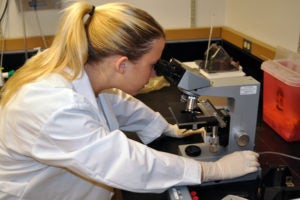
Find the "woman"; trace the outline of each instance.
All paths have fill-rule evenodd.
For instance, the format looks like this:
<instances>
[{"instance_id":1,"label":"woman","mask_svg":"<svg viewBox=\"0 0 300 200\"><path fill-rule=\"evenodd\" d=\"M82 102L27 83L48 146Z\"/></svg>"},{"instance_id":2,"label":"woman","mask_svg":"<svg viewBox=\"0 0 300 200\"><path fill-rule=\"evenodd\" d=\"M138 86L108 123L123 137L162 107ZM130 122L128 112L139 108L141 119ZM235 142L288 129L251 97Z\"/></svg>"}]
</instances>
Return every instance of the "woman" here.
<instances>
[{"instance_id":1,"label":"woman","mask_svg":"<svg viewBox=\"0 0 300 200\"><path fill-rule=\"evenodd\" d=\"M8 80L1 92L0 113L0 199L52 200L57 199L95 199L108 200L113 196L112 187L137 192L160 192L174 185L197 184L206 181L238 177L257 170L258 165L256 153L249 151L239 152L226 156L217 162L207 163L156 151L140 143L127 139L122 131L134 131L146 145L163 134L180 138L190 133L171 125L159 114L155 112L128 94L134 94L146 84L153 73L153 66L160 57L165 43L163 29L148 13L127 4L113 3L95 7L85 2L77 2L65 10L60 26L51 47L31 58ZM234 160L235 166L230 165ZM117 88L113 90L106 89Z\"/></svg>"}]
</instances>

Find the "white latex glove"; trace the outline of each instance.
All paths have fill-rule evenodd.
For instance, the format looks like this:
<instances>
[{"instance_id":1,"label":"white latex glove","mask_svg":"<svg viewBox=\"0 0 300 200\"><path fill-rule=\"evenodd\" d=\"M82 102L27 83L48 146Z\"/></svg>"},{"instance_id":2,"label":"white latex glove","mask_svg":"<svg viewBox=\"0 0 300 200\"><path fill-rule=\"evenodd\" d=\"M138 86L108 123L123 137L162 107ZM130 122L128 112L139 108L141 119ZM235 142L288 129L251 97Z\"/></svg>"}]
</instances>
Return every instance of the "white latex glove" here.
<instances>
[{"instance_id":1,"label":"white latex glove","mask_svg":"<svg viewBox=\"0 0 300 200\"><path fill-rule=\"evenodd\" d=\"M199 129L194 130L190 129L189 130L185 129L179 129L178 125L176 124L172 125L170 124L166 131L165 130L164 135L177 138L181 138L192 135L197 134L203 134L205 133L205 129L203 127Z\"/></svg>"},{"instance_id":2,"label":"white latex glove","mask_svg":"<svg viewBox=\"0 0 300 200\"><path fill-rule=\"evenodd\" d=\"M258 160L259 154L255 152L251 151L238 151L227 155L214 162L201 162L203 173L202 182L229 179L235 178L254 172L258 170L259 164Z\"/></svg>"}]
</instances>

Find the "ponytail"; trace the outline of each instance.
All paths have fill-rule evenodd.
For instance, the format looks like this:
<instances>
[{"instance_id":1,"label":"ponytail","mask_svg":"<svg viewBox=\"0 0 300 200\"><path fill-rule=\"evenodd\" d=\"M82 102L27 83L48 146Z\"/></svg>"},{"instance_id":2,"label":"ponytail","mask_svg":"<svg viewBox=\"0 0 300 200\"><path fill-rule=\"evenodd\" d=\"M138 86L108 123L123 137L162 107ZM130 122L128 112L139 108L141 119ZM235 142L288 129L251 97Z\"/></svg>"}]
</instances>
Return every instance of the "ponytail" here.
<instances>
[{"instance_id":1,"label":"ponytail","mask_svg":"<svg viewBox=\"0 0 300 200\"><path fill-rule=\"evenodd\" d=\"M65 10L56 35L51 46L47 49L41 52L29 59L27 61L5 84L1 90L0 105L4 106L9 100L23 85L45 77L54 72L62 74L67 80L74 80L82 71L88 56L88 44L86 35L84 17L94 8L89 3L83 2L77 2ZM72 72L71 74L66 72L66 68L69 68Z\"/></svg>"},{"instance_id":2,"label":"ponytail","mask_svg":"<svg viewBox=\"0 0 300 200\"><path fill-rule=\"evenodd\" d=\"M58 73L64 76L67 80L72 81L84 70L84 63L89 62L98 61L106 57L113 55L119 55L126 56L133 61L137 60L151 50L153 40L158 38L165 37L164 31L154 18L144 11L125 3L111 3L105 4L96 8L85 1L81 1L76 3L65 9L56 35L51 46L47 49L31 58L8 80L2 89L0 95L0 105L4 106L17 91L24 85L37 80L42 79L52 73Z\"/></svg>"}]
</instances>

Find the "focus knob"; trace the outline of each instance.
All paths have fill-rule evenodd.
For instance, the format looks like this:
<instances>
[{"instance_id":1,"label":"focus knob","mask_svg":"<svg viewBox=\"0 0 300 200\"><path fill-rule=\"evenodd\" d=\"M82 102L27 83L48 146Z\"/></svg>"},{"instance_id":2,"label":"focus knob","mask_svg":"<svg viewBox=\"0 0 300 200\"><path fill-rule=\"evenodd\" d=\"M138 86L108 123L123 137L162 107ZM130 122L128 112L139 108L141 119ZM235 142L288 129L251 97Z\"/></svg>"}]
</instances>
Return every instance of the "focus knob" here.
<instances>
[{"instance_id":1,"label":"focus knob","mask_svg":"<svg viewBox=\"0 0 300 200\"><path fill-rule=\"evenodd\" d=\"M243 147L248 145L250 140L250 138L248 134L244 131L240 131L237 135L236 133L236 141L238 146Z\"/></svg>"}]
</instances>

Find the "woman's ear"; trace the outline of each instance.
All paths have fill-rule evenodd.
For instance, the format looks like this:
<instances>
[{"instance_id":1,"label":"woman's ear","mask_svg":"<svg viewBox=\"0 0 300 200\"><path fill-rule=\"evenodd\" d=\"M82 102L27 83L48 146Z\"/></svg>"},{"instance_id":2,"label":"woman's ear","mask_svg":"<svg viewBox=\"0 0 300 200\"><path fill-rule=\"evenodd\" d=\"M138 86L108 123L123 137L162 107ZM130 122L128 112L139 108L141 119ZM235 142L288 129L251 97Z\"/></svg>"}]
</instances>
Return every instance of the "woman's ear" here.
<instances>
[{"instance_id":1,"label":"woman's ear","mask_svg":"<svg viewBox=\"0 0 300 200\"><path fill-rule=\"evenodd\" d=\"M128 64L128 57L124 56L122 56L118 58L116 64L116 68L117 72L122 73L120 74L124 74L127 66L125 65Z\"/></svg>"}]
</instances>

